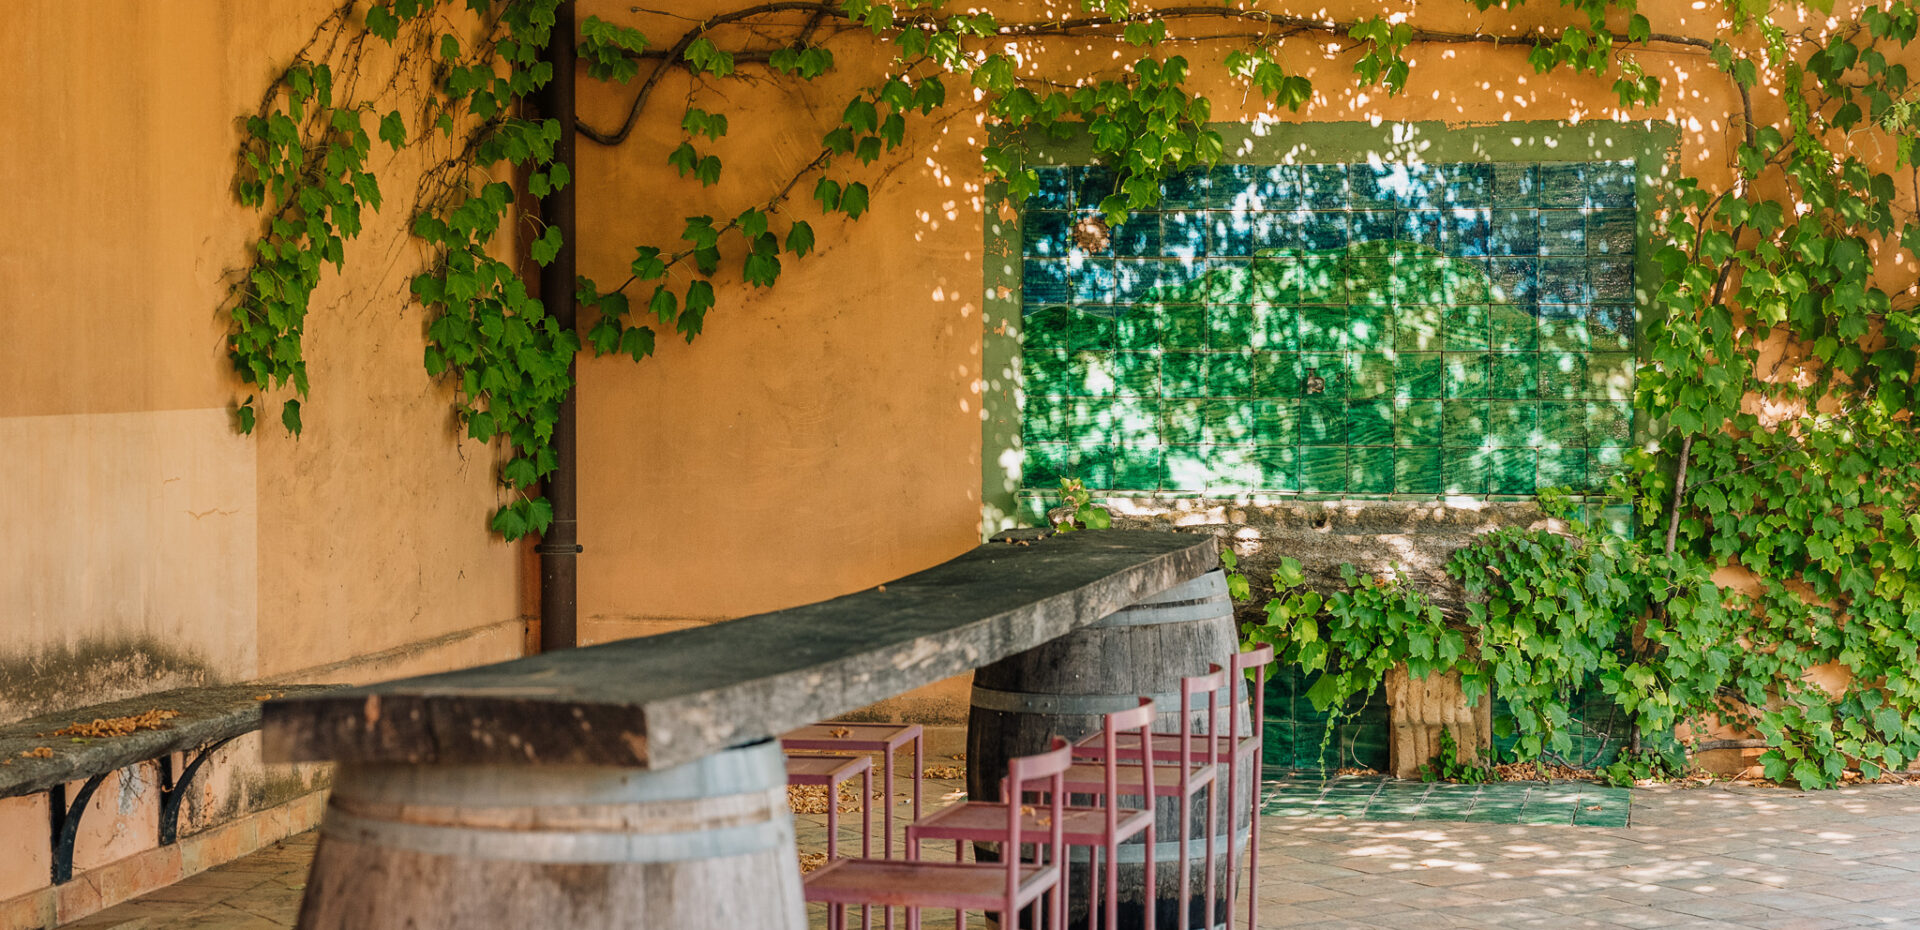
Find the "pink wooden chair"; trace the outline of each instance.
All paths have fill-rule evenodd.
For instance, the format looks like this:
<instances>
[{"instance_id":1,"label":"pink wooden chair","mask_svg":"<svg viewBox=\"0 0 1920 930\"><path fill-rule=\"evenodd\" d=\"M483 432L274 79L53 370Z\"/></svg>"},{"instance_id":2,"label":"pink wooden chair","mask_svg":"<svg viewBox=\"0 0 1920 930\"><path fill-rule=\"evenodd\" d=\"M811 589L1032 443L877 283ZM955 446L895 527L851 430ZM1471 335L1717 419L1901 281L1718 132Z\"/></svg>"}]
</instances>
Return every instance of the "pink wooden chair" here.
<instances>
[{"instance_id":1,"label":"pink wooden chair","mask_svg":"<svg viewBox=\"0 0 1920 930\"><path fill-rule=\"evenodd\" d=\"M1218 770L1223 748L1231 759L1232 743L1220 739L1220 695L1228 693L1228 672L1217 664L1210 664L1208 674L1181 678L1180 719L1184 724L1178 734L1144 736L1138 733L1091 734L1073 748L1079 756L1103 761L1108 757L1107 745L1119 746L1120 757L1139 757L1139 746L1151 737L1156 746L1163 737L1172 739L1171 759L1156 750L1152 776L1156 794L1179 799L1179 930L1189 930L1192 922L1190 851L1193 798L1203 789L1208 793L1205 838L1205 928L1215 928L1214 916ZM1066 774L1069 792L1098 795L1107 790L1101 777L1106 765L1075 764ZM1124 795L1138 795L1145 787L1133 768L1121 768L1122 778L1117 790ZM1196 733L1195 696L1206 694L1205 733Z\"/></svg>"},{"instance_id":2,"label":"pink wooden chair","mask_svg":"<svg viewBox=\"0 0 1920 930\"><path fill-rule=\"evenodd\" d=\"M918 724L823 722L802 727L781 736L782 750L839 753L878 753L883 761L882 782L885 788L883 856L893 857L894 788L896 755L902 747L911 744L913 757L912 781L913 785L912 815L917 821L922 811L924 752L924 729Z\"/></svg>"},{"instance_id":3,"label":"pink wooden chair","mask_svg":"<svg viewBox=\"0 0 1920 930\"><path fill-rule=\"evenodd\" d=\"M1071 746L1057 736L1047 752L1010 760L1007 798L1017 802L1028 792L1045 792L1049 798L1046 818L1038 825L1048 831L1045 837L1023 836L1027 823L1020 804L1010 802L1006 811L1007 854L1002 863L929 862L863 858L834 860L805 878L805 900L829 904L829 927L844 930L848 905L865 904L908 908L909 930L919 930L919 908L953 908L963 920L966 910L998 912L1002 928L1017 925L1019 912L1031 904L1034 928L1041 927L1041 899L1052 892L1048 926L1060 930L1064 922L1064 898L1059 892L1064 863L1056 851L1063 850L1066 788L1062 774L1072 765ZM1017 852L1023 842L1035 844L1035 862L1023 863Z\"/></svg>"},{"instance_id":4,"label":"pink wooden chair","mask_svg":"<svg viewBox=\"0 0 1920 930\"><path fill-rule=\"evenodd\" d=\"M1260 801L1260 768L1267 727L1267 665L1273 664L1273 646L1237 651L1229 661L1231 666L1223 710L1227 715L1227 725L1219 737L1219 754L1234 761L1227 769L1227 825L1236 824L1233 808L1240 796L1238 769L1243 758L1252 774L1246 792L1248 819L1252 820L1252 835L1248 841L1246 924L1249 930L1258 930L1258 904L1260 893ZM1116 741L1101 734L1092 734L1073 747L1073 754L1086 759L1103 759L1107 746L1118 746L1122 756L1139 757L1140 738L1134 734L1120 734ZM1231 690L1248 672L1254 676L1254 701L1246 734L1240 737L1240 703ZM1181 755L1181 735L1158 732L1151 737L1157 761L1177 761ZM1232 841L1227 846L1227 882L1236 882L1236 848ZM1233 884L1228 884L1226 922L1231 925L1237 896Z\"/></svg>"},{"instance_id":5,"label":"pink wooden chair","mask_svg":"<svg viewBox=\"0 0 1920 930\"><path fill-rule=\"evenodd\" d=\"M1065 845L1089 847L1088 927L1095 927L1100 886L1094 850L1104 850L1106 871L1106 928L1118 926L1118 856L1120 843L1145 832L1145 899L1151 903L1155 897L1155 868L1153 856L1155 825L1152 801L1142 810L1119 807L1116 800L1127 793L1120 788L1119 756L1106 759L1104 789L1108 804L1096 807L1065 806L1063 832ZM1015 848L1008 836L1008 801L997 802L969 801L946 808L906 828L909 858L918 858L919 844L924 840L955 840L956 861L961 857L965 842L1002 844L1002 851ZM1105 715L1102 731L1111 742L1119 732L1133 732L1143 739L1150 733L1156 712L1151 698L1141 698L1138 707ZM1138 781L1144 786L1138 796L1151 799L1155 792L1153 767L1140 758ZM1036 833L1043 825L1037 812L1026 812L1024 829ZM1146 930L1154 930L1154 907L1148 906ZM1067 897L1067 877L1063 873L1060 897ZM1066 862L1071 857L1056 853L1055 861Z\"/></svg>"},{"instance_id":6,"label":"pink wooden chair","mask_svg":"<svg viewBox=\"0 0 1920 930\"><path fill-rule=\"evenodd\" d=\"M852 757L826 754L788 753L785 760L788 785L801 786L824 786L827 790L827 854L830 859L838 857L837 844L839 835L838 818L840 786L857 774L861 776L863 789L861 799L862 825L861 856L871 853L872 799L872 760L865 755Z\"/></svg>"},{"instance_id":7,"label":"pink wooden chair","mask_svg":"<svg viewBox=\"0 0 1920 930\"><path fill-rule=\"evenodd\" d=\"M1231 674L1226 683L1232 688L1251 671L1254 684L1248 732L1242 737L1239 706L1230 690L1225 697L1227 725L1218 738L1218 753L1234 762L1227 768L1228 822L1230 831L1235 821L1233 808L1241 794L1238 778L1239 762L1246 760L1251 776L1245 793L1251 821L1248 870L1248 929L1257 930L1257 868L1259 845L1259 823L1264 737L1264 699L1267 669L1274 657L1274 648L1270 644L1234 654L1230 660ZM1113 739L1094 733L1075 746L1075 754L1085 758L1104 758L1106 745L1118 745L1123 756L1138 757L1141 738L1128 732ZM1177 761L1180 757L1181 734L1155 733L1152 737L1155 758L1160 761ZM1235 886L1237 880L1236 845L1230 841L1227 852L1229 891L1225 924L1232 924L1237 897Z\"/></svg>"}]
</instances>

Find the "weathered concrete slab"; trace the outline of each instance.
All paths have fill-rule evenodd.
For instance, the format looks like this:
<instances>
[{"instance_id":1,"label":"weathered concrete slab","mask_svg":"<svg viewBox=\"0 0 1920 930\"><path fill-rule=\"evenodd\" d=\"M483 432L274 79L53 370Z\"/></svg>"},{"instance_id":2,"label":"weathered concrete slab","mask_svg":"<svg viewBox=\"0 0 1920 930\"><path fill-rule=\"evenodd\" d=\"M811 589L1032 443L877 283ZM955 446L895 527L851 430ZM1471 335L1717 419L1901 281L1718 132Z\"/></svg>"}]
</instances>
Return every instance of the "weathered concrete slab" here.
<instances>
[{"instance_id":1,"label":"weathered concrete slab","mask_svg":"<svg viewBox=\"0 0 1920 930\"><path fill-rule=\"evenodd\" d=\"M264 699L270 695L311 695L337 689L337 685L252 685L186 688L48 714L0 727L0 794L0 798L27 795L179 751L186 751L260 728ZM119 736L80 738L50 735L59 730L98 719L137 716L153 710L174 711L179 715L166 720L163 728L137 731ZM34 755L40 749L51 750L51 756Z\"/></svg>"},{"instance_id":2,"label":"weathered concrete slab","mask_svg":"<svg viewBox=\"0 0 1920 930\"><path fill-rule=\"evenodd\" d=\"M265 708L265 753L271 761L595 764L666 768L849 711L1006 657L1085 626L1147 595L1215 568L1218 545L1212 537L1149 531L1106 531L985 545L939 566L843 598L685 631L538 656L472 669L271 702Z\"/></svg>"}]
</instances>

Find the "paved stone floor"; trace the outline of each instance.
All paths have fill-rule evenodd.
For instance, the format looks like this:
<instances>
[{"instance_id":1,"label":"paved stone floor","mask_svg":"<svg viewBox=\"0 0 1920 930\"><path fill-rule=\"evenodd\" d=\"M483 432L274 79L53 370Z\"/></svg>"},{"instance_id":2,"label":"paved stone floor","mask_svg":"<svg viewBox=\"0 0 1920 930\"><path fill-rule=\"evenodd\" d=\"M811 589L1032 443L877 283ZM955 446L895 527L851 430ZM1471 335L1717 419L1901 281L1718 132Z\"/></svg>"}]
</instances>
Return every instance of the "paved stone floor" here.
<instances>
[{"instance_id":1,"label":"paved stone floor","mask_svg":"<svg viewBox=\"0 0 1920 930\"><path fill-rule=\"evenodd\" d=\"M1859 927L1920 928L1920 787L1864 786L1823 793L1743 787L1633 790L1629 825L1526 824L1427 819L1394 821L1307 810L1270 800L1263 822L1259 926L1295 930L1426 930L1430 928L1550 928L1554 930L1709 930L1824 930ZM275 930L293 926L314 835L305 834L69 926L71 930ZM824 846L824 814L799 817L803 851ZM959 795L955 781L928 780L928 804L949 803ZM857 845L857 814L842 834Z\"/></svg>"}]
</instances>

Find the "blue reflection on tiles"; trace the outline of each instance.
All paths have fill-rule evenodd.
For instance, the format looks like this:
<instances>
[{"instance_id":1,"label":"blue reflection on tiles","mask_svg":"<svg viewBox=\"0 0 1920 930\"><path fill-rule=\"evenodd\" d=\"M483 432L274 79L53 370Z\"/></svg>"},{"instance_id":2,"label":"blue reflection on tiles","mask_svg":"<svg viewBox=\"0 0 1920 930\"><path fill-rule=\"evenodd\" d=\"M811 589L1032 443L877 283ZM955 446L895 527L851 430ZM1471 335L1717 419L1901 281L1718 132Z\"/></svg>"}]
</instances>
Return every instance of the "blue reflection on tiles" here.
<instances>
[{"instance_id":1,"label":"blue reflection on tiles","mask_svg":"<svg viewBox=\"0 0 1920 930\"><path fill-rule=\"evenodd\" d=\"M1030 209L1043 210L1066 210L1072 207L1075 187L1080 169L1066 167L1048 166L1035 169L1039 184L1038 190L1025 205Z\"/></svg>"},{"instance_id":2,"label":"blue reflection on tiles","mask_svg":"<svg viewBox=\"0 0 1920 930\"><path fill-rule=\"evenodd\" d=\"M1149 212L1131 214L1126 222L1111 230L1110 241L1110 250L1116 257L1159 257L1163 251L1161 222L1158 214Z\"/></svg>"},{"instance_id":3,"label":"blue reflection on tiles","mask_svg":"<svg viewBox=\"0 0 1920 930\"><path fill-rule=\"evenodd\" d=\"M1023 255L1043 257L1065 257L1069 246L1069 214L1055 211L1028 210L1021 219Z\"/></svg>"},{"instance_id":4,"label":"blue reflection on tiles","mask_svg":"<svg viewBox=\"0 0 1920 930\"><path fill-rule=\"evenodd\" d=\"M1197 211L1156 213L1160 217L1162 246L1165 255L1189 259L1196 258L1208 254L1207 239L1207 214Z\"/></svg>"}]
</instances>

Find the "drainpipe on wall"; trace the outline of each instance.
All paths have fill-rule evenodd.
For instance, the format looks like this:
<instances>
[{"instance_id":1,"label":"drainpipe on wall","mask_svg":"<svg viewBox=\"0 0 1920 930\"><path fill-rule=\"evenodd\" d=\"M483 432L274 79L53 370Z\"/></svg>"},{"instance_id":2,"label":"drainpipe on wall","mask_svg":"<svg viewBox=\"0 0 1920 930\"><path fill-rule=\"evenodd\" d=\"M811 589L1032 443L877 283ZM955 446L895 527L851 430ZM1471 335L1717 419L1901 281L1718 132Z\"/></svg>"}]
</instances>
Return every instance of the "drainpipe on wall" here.
<instances>
[{"instance_id":1,"label":"drainpipe on wall","mask_svg":"<svg viewBox=\"0 0 1920 930\"><path fill-rule=\"evenodd\" d=\"M573 0L561 0L555 11L556 20L543 58L553 66L552 78L539 97L542 118L558 120L561 129L554 160L568 166L571 181L541 200L540 213L546 224L558 227L564 240L555 260L539 272L540 294L548 312L564 331L575 329L576 236L575 191L580 177L575 169L575 25ZM582 548L577 540L575 410L578 382L561 403L552 438L555 468L544 484L544 495L552 505L552 521L536 548L540 564L540 651L547 652L577 646L577 563ZM568 378L575 377L575 364L569 363Z\"/></svg>"}]
</instances>

